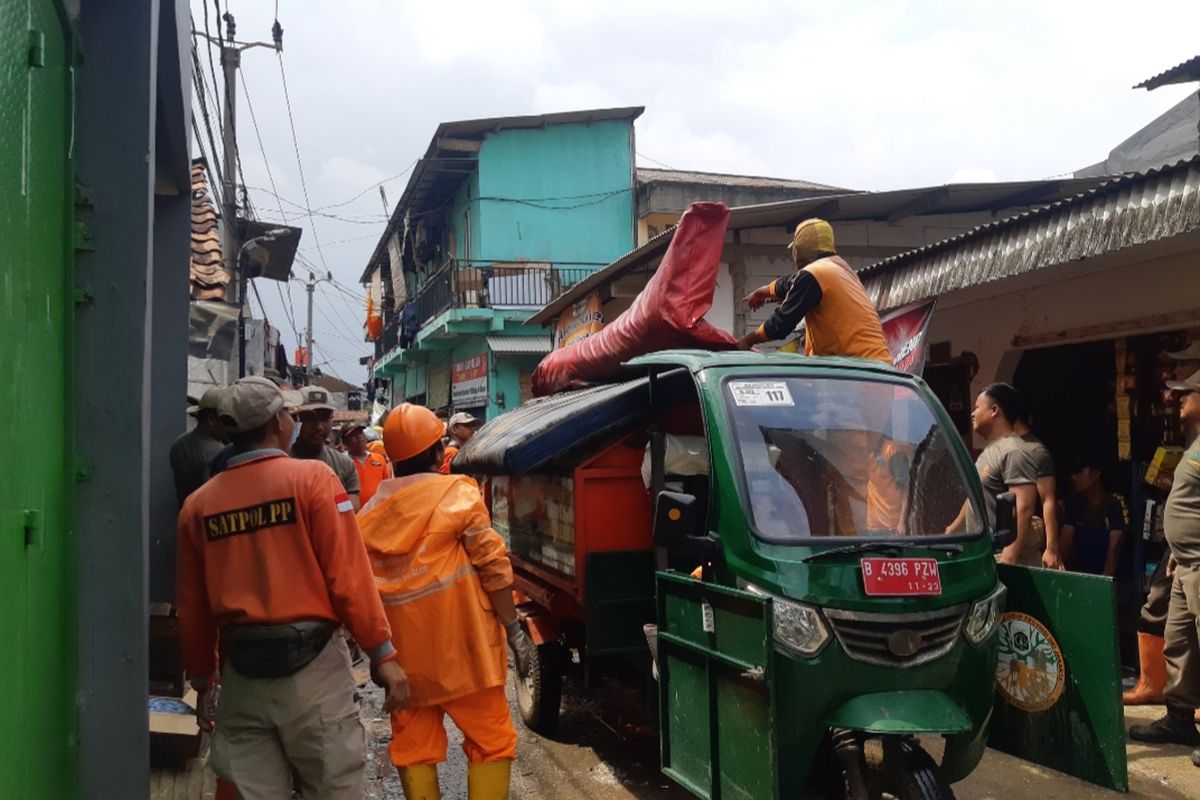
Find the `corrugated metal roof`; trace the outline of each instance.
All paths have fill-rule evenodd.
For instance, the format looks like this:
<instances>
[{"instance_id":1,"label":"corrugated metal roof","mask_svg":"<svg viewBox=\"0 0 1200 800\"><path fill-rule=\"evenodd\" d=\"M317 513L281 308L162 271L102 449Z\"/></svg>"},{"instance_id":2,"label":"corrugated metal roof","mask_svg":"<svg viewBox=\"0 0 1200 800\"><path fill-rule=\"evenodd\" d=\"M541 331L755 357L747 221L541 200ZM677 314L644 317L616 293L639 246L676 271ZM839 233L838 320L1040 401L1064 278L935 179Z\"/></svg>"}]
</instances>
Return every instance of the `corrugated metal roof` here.
<instances>
[{"instance_id":1,"label":"corrugated metal roof","mask_svg":"<svg viewBox=\"0 0 1200 800\"><path fill-rule=\"evenodd\" d=\"M1134 89L1143 88L1151 90L1167 85L1196 81L1200 81L1200 56L1196 56L1134 86Z\"/></svg>"},{"instance_id":2,"label":"corrugated metal roof","mask_svg":"<svg viewBox=\"0 0 1200 800\"><path fill-rule=\"evenodd\" d=\"M636 178L639 184L654 183L664 183L698 185L808 190L829 190L841 193L847 191L841 188L804 180L679 170L644 168L639 167L636 171Z\"/></svg>"},{"instance_id":3,"label":"corrugated metal roof","mask_svg":"<svg viewBox=\"0 0 1200 800\"><path fill-rule=\"evenodd\" d=\"M1058 200L1102 184L1107 178L1065 178L1052 180L955 184L878 192L860 192L814 197L731 209L728 227L729 231L773 227L789 227L808 217L817 216L830 221L893 221L911 216L1005 210ZM555 299L527 321L527 325L546 325L568 306L584 297L596 288L637 267L658 258L668 247L676 229L670 228L600 270Z\"/></svg>"},{"instance_id":4,"label":"corrugated metal roof","mask_svg":"<svg viewBox=\"0 0 1200 800\"><path fill-rule=\"evenodd\" d=\"M493 353L546 355L550 352L552 344L549 336L533 336L498 335L486 337L488 346Z\"/></svg>"},{"instance_id":5,"label":"corrugated metal roof","mask_svg":"<svg viewBox=\"0 0 1200 800\"><path fill-rule=\"evenodd\" d=\"M1200 156L1168 167L1116 178L1078 196L976 228L970 232L875 263L858 273L881 313L933 296L1200 230Z\"/></svg>"}]
</instances>

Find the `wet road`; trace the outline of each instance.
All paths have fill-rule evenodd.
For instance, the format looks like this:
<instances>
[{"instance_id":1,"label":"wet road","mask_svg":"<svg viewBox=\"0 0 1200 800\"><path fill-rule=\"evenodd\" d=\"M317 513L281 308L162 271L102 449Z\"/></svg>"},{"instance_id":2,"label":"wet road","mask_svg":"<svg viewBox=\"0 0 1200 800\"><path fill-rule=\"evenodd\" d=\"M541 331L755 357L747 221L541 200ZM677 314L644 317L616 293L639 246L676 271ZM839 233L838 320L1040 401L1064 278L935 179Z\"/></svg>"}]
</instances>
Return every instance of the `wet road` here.
<instances>
[{"instance_id":1,"label":"wet road","mask_svg":"<svg viewBox=\"0 0 1200 800\"><path fill-rule=\"evenodd\" d=\"M598 800L693 800L690 794L666 780L658 771L658 744L653 732L646 726L635 694L612 685L589 697L568 680L561 723L553 739L543 738L525 730L514 713L520 739L518 759L513 769L512 796L515 800L564 800L568 798L594 798ZM1149 798L1175 800L1200 798L1200 770L1190 764L1188 749L1180 747L1148 747L1130 743L1128 752L1132 791L1127 795L1111 792L994 751L988 751L981 766L966 780L953 786L959 800L1009 800L1035 797L1041 800L1073 800L1077 798ZM369 734L368 800L397 799L403 797L396 774L387 759L388 723L379 711L380 691L369 686L364 695L364 712ZM444 799L456 800L466 797L466 764L461 748L462 738L451 722L447 726L451 746L447 761L440 769ZM1160 708L1131 709L1128 722L1145 721L1157 717ZM936 759L938 739L927 743Z\"/></svg>"}]
</instances>

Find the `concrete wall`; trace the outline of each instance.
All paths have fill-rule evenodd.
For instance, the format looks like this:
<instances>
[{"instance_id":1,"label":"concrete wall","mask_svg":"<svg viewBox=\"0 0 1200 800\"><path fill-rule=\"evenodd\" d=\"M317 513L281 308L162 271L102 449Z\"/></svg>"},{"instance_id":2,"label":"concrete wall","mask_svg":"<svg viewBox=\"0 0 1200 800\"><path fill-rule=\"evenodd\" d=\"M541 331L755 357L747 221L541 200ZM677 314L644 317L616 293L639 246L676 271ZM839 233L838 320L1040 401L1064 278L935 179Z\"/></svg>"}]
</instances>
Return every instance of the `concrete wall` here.
<instances>
[{"instance_id":1,"label":"concrete wall","mask_svg":"<svg viewBox=\"0 0 1200 800\"><path fill-rule=\"evenodd\" d=\"M490 261L586 262L601 267L634 247L634 220L632 123L628 121L605 121L586 124L557 125L541 129L504 130L486 138L479 153L480 241L475 258ZM518 198L534 200L534 205L487 198Z\"/></svg>"},{"instance_id":2,"label":"concrete wall","mask_svg":"<svg viewBox=\"0 0 1200 800\"><path fill-rule=\"evenodd\" d=\"M979 359L979 370L972 384L972 395L991 382L1012 379L1022 352L1028 348L1111 338L1124 335L1187 328L1200 324L1200 281L1194 276L1200 249L1154 256L1152 248L1144 248L1146 260L1132 260L1132 253L1118 259L1091 260L1015 280L1005 280L940 297L932 320L928 340L932 343L949 342L953 356L969 350Z\"/></svg>"}]
</instances>

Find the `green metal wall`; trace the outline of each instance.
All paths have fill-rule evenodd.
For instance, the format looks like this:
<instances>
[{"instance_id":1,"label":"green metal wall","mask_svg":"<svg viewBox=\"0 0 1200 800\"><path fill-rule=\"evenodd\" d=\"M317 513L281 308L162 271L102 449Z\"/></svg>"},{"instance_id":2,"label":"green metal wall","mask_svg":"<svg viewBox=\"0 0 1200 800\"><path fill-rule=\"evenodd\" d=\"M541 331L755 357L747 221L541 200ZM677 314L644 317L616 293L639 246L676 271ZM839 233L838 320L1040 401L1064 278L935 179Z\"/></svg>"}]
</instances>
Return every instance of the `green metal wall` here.
<instances>
[{"instance_id":1,"label":"green metal wall","mask_svg":"<svg viewBox=\"0 0 1200 800\"><path fill-rule=\"evenodd\" d=\"M72 306L69 300L73 252L69 223L72 211L70 148L71 107L68 40L56 6L51 0L21 0L0 3L0 360L7 372L0 384L0 407L6 413L0 474L0 641L3 647L0 674L0 798L68 798L76 795L77 751L75 728L75 634L73 562L69 410Z\"/></svg>"}]
</instances>

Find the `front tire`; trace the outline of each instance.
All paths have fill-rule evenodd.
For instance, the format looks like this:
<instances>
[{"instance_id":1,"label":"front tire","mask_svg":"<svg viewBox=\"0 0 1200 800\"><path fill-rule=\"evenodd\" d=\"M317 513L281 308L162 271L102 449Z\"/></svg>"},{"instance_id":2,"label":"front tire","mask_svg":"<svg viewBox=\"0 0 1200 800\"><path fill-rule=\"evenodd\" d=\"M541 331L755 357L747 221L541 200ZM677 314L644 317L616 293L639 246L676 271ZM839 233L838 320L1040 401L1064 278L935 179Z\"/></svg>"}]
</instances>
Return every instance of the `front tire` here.
<instances>
[{"instance_id":1,"label":"front tire","mask_svg":"<svg viewBox=\"0 0 1200 800\"><path fill-rule=\"evenodd\" d=\"M953 792L940 776L937 766L932 759L914 739L889 737L869 742L865 749L866 781L870 800L954 800Z\"/></svg>"},{"instance_id":2,"label":"front tire","mask_svg":"<svg viewBox=\"0 0 1200 800\"><path fill-rule=\"evenodd\" d=\"M542 735L547 735L553 731L557 724L560 712L565 653L564 647L555 641L537 645L527 678L522 679L513 669L513 676L516 683L516 694L518 710L523 721L527 728Z\"/></svg>"}]
</instances>

